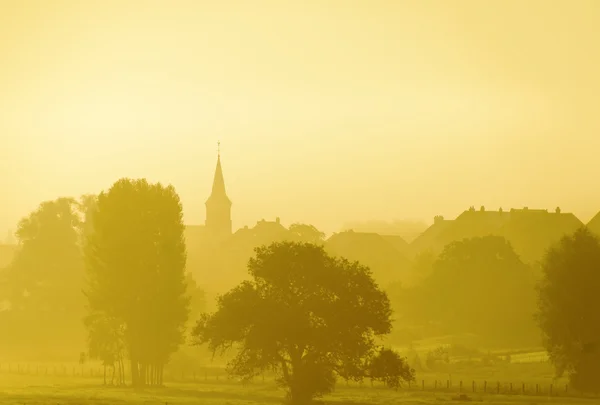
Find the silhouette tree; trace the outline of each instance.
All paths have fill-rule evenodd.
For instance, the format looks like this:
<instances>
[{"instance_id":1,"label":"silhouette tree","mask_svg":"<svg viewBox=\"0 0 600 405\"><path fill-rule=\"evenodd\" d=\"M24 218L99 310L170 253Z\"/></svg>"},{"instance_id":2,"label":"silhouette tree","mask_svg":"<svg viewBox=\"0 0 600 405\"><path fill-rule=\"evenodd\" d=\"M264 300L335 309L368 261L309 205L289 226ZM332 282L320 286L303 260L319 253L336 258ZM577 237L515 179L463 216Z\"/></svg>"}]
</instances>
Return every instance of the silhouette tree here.
<instances>
[{"instance_id":1,"label":"silhouette tree","mask_svg":"<svg viewBox=\"0 0 600 405\"><path fill-rule=\"evenodd\" d=\"M124 384L124 355L125 349L124 334L125 330L122 322L114 318L109 318L103 313L96 312L87 316L84 321L89 333L88 339L89 355L90 359L97 359L102 362L104 369L104 384L107 385L106 375L107 367L112 368L111 385L114 384L117 368L119 384Z\"/></svg>"},{"instance_id":2,"label":"silhouette tree","mask_svg":"<svg viewBox=\"0 0 600 405\"><path fill-rule=\"evenodd\" d=\"M183 233L182 210L179 198L172 186L164 187L160 184L150 184L145 180L120 179L106 192L100 193L92 218L91 232L85 250L89 282L87 291L90 313L98 312L110 319L115 319L125 324L125 340L131 365L132 385L161 384L164 364L183 341L183 329L188 316L189 298L185 295L187 286L184 274L186 259L186 251Z\"/></svg>"},{"instance_id":3,"label":"silhouette tree","mask_svg":"<svg viewBox=\"0 0 600 405\"><path fill-rule=\"evenodd\" d=\"M520 260L509 243L501 236L487 236L468 239L447 245L433 265L432 273L418 289L420 294L411 296L419 301L419 316L425 319L440 322L444 327L446 333L474 333L487 339L503 340L495 343L522 343L523 339L532 339L536 332L532 319L535 309L534 279L531 269ZM517 335L514 330L520 330Z\"/></svg>"},{"instance_id":4,"label":"silhouette tree","mask_svg":"<svg viewBox=\"0 0 600 405\"><path fill-rule=\"evenodd\" d=\"M198 285L193 276L189 271L186 275L186 287L187 285L186 295L190 298L189 313L188 321L195 323L195 319L196 321L206 309L206 292ZM191 327L195 326L192 323Z\"/></svg>"},{"instance_id":5,"label":"silhouette tree","mask_svg":"<svg viewBox=\"0 0 600 405\"><path fill-rule=\"evenodd\" d=\"M11 330L11 334L3 334L2 338L7 347L16 348L20 345L44 348L55 353L59 350L72 350L71 344L84 337L81 319L84 313L84 297L81 291L84 279L84 265L79 242L79 215L77 203L73 198L60 198L56 200L44 202L34 211L20 221L15 234L19 243L19 248L11 264L4 273L3 299L10 303L10 310L3 311L0 320L3 329ZM36 325L36 331L32 334L32 325ZM6 339L13 339L10 343Z\"/></svg>"},{"instance_id":6,"label":"silhouette tree","mask_svg":"<svg viewBox=\"0 0 600 405\"><path fill-rule=\"evenodd\" d=\"M89 194L81 196L78 203L79 211L81 214L81 219L79 225L80 243L83 248L87 244L89 239L93 232L93 215L97 209L98 197L97 195Z\"/></svg>"},{"instance_id":7,"label":"silhouette tree","mask_svg":"<svg viewBox=\"0 0 600 405\"><path fill-rule=\"evenodd\" d=\"M401 385L403 381L410 381L414 380L414 372L399 354L391 349L387 348L381 348L373 358L369 361L368 374L372 381L380 380L388 387L398 389Z\"/></svg>"},{"instance_id":8,"label":"silhouette tree","mask_svg":"<svg viewBox=\"0 0 600 405\"><path fill-rule=\"evenodd\" d=\"M325 239L325 234L312 225L297 223L295 223L289 226L289 231L298 238L299 241L318 244L323 243Z\"/></svg>"},{"instance_id":9,"label":"silhouette tree","mask_svg":"<svg viewBox=\"0 0 600 405\"><path fill-rule=\"evenodd\" d=\"M14 286L17 290L17 295L21 295L25 289L31 298L29 302L35 301L41 305L57 306L67 306L66 298L82 298L80 287L83 280L83 260L80 249L78 231L80 223L77 210L77 202L71 198L60 198L54 201L48 201L41 204L38 209L20 221L16 234L21 247L12 265Z\"/></svg>"},{"instance_id":10,"label":"silhouette tree","mask_svg":"<svg viewBox=\"0 0 600 405\"><path fill-rule=\"evenodd\" d=\"M419 253L415 256L414 261L412 267L412 277L413 281L417 283L421 282L429 277L432 273L434 264L436 260L436 255L430 250L426 250Z\"/></svg>"},{"instance_id":11,"label":"silhouette tree","mask_svg":"<svg viewBox=\"0 0 600 405\"><path fill-rule=\"evenodd\" d=\"M598 379L600 372L600 314L598 310L600 303L600 241L586 228L582 228L570 236L565 237L556 245L547 252L542 265L543 277L539 285L539 308L537 319L544 336L544 344L559 375L567 373L574 388L586 392L597 392L600 387Z\"/></svg>"},{"instance_id":12,"label":"silhouette tree","mask_svg":"<svg viewBox=\"0 0 600 405\"><path fill-rule=\"evenodd\" d=\"M219 298L217 311L212 314L203 314L193 332L197 344L208 344L212 351L223 351L237 345L240 349L228 366L229 372L248 380L268 369L275 369L279 374L279 383L287 389L289 398L293 403L303 403L330 391L337 376L359 380L368 376L368 360L374 356L376 337L389 333L391 328L391 312L388 297L375 283L368 268L359 264L328 256L322 247L313 244L293 242L281 242L257 248L254 257L248 261L248 270L251 278ZM398 378L411 378L403 372Z\"/></svg>"}]
</instances>

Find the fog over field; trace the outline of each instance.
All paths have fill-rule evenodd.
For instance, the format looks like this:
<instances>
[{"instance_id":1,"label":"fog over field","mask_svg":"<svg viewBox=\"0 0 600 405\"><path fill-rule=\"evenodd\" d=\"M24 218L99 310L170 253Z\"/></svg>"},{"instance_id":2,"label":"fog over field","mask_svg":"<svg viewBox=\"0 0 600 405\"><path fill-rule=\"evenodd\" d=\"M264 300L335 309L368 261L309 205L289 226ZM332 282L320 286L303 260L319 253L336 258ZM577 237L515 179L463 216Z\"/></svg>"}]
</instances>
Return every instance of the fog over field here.
<instances>
[{"instance_id":1,"label":"fog over field","mask_svg":"<svg viewBox=\"0 0 600 405\"><path fill-rule=\"evenodd\" d=\"M436 0L303 2L299 1L72 1L0 0L0 317L0 404L124 404L247 403L413 404L465 402L577 404L595 398L600 389L600 255L600 192L593 182L600 139L600 3L594 0L564 1Z\"/></svg>"}]
</instances>

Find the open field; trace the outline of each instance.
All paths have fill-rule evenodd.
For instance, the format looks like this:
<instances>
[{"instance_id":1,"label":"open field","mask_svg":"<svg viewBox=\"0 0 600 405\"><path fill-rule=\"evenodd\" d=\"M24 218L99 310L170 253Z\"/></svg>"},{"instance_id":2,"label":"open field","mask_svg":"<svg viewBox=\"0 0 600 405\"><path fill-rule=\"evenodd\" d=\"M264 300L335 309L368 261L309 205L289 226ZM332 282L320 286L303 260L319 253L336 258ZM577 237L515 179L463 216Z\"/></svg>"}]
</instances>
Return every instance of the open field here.
<instances>
[{"instance_id":1,"label":"open field","mask_svg":"<svg viewBox=\"0 0 600 405\"><path fill-rule=\"evenodd\" d=\"M226 379L181 383L168 383L166 388L152 388L137 390L125 387L103 387L101 378L97 377L29 375L19 375L3 373L0 377L0 405L40 405L44 404L61 405L89 404L94 405L136 405L219 404L236 405L275 404L282 403L285 395L270 381L259 381L246 385ZM449 391L444 387L427 386L424 391L418 384L395 391L379 386L371 387L370 383L347 385L341 381L334 393L324 398L324 403L333 405L392 404L427 404L462 403L457 398L459 389L455 383ZM572 397L564 392L555 392L551 398L546 391L537 395L530 391L525 395L520 394L517 388L512 395L495 392L496 386L491 383L489 391L484 393L480 385L474 394L466 383L462 390L472 402L495 404L553 404L568 405L596 403L600 400Z\"/></svg>"}]
</instances>

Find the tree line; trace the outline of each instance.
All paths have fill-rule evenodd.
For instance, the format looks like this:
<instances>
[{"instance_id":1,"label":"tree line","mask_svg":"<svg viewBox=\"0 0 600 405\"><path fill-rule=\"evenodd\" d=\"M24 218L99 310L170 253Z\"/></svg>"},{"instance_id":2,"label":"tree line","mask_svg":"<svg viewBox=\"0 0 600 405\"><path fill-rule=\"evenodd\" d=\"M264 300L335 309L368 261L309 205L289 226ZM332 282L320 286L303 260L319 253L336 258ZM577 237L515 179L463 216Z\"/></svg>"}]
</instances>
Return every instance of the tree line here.
<instances>
[{"instance_id":1,"label":"tree line","mask_svg":"<svg viewBox=\"0 0 600 405\"><path fill-rule=\"evenodd\" d=\"M415 372L399 354L382 343L392 330L393 318L405 323L416 313L430 323L471 327L479 322L479 333L499 333L516 319L510 302L525 302L517 298L535 284L523 264L505 239L491 236L454 242L447 246L438 258L422 259L430 273L418 287L396 291L402 306L393 313L389 295L376 283L368 266L329 255L319 243L277 242L257 248L247 264L249 279L218 298L215 313L201 313L202 292L186 271L187 248L185 244L182 205L174 187L123 178L96 196L85 196L79 200L63 198L41 204L38 209L18 224L19 251L10 267L2 273L1 294L7 308L0 312L3 328L33 343L40 327L50 330L63 327L63 319L77 317L85 326L90 357L98 359L112 372L111 380L125 383L125 361L129 362L131 385L162 385L164 367L189 336L193 345L205 345L216 354L232 350L236 353L228 365L229 373L248 380L266 371L275 372L293 403L305 402L331 391L337 378L360 381L366 378L394 387L415 379ZM537 285L537 306L533 303L530 309L541 329L548 352L559 373L568 373L574 388L584 391L596 389L600 362L598 316L594 310L600 299L596 292L600 286L600 241L584 228L549 249L542 263L543 279ZM19 335L17 330L24 319L31 322L29 332ZM9 335L3 345L17 344ZM43 338L55 338L50 331ZM34 325L35 317L45 316Z\"/></svg>"},{"instance_id":2,"label":"tree line","mask_svg":"<svg viewBox=\"0 0 600 405\"><path fill-rule=\"evenodd\" d=\"M79 317L85 325L90 358L100 359L112 375L109 380L125 383L125 361L129 362L130 381L133 386L162 385L164 365L186 340L188 330L196 345L207 344L213 350L238 349L238 353L229 364L230 373L247 379L267 370L279 374L278 382L287 390L291 401L302 402L331 391L336 378L380 380L392 388L414 378L414 373L399 354L381 344L380 338L391 331L391 310L388 297L378 286L367 267L330 256L318 244L294 242L275 243L258 249L248 263L250 279L219 298L217 313L198 315L190 305L197 288L185 271L187 254L184 233L182 205L174 188L141 180L121 179L96 196L85 196L79 200L63 198L41 204L37 210L19 223L17 234L19 249L13 263L6 271L2 293L11 308L2 313L0 320L18 335L19 321L46 313L49 328L60 327L61 318Z\"/></svg>"}]
</instances>

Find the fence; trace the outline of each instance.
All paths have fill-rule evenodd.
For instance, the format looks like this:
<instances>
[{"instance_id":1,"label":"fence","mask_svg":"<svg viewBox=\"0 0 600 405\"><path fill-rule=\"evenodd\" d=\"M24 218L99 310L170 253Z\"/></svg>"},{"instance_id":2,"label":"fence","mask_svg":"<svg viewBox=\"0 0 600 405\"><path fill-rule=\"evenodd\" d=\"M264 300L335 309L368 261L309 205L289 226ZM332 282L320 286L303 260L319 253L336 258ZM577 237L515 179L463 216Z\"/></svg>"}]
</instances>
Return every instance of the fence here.
<instances>
[{"instance_id":1,"label":"fence","mask_svg":"<svg viewBox=\"0 0 600 405\"><path fill-rule=\"evenodd\" d=\"M568 384L562 384L551 382L534 383L530 382L514 382L463 380L456 380L419 379L410 383L403 384L398 391L411 392L420 392L472 395L517 395L559 397L595 397L596 395L585 394L571 389ZM105 367L87 365L81 366L58 364L19 364L4 363L0 365L0 374L11 375L40 376L87 379L93 379L99 384L103 383ZM163 380L166 384L171 383L200 384L204 383L235 384L274 384L274 377L270 375L264 375L249 382L243 382L229 377L223 368L213 367L194 370L188 370L178 371L168 368L164 370ZM341 388L350 389L387 389L382 383L367 381L357 382L339 380L336 385L336 390ZM111 380L112 368L106 368L107 380ZM129 369L125 369L126 376L130 375Z\"/></svg>"},{"instance_id":2,"label":"fence","mask_svg":"<svg viewBox=\"0 0 600 405\"><path fill-rule=\"evenodd\" d=\"M105 369L103 366L95 365L53 364L11 363L0 363L0 374L11 375L34 376L62 377L94 379L104 379L105 373L109 381L113 372L112 366ZM199 368L195 370L183 369L185 370L177 370L167 367L163 373L163 382L176 382L227 381L228 377L226 371L220 367L213 367ZM125 376L130 375L130 368L125 364ZM115 376L118 375L118 367L115 372Z\"/></svg>"}]
</instances>

